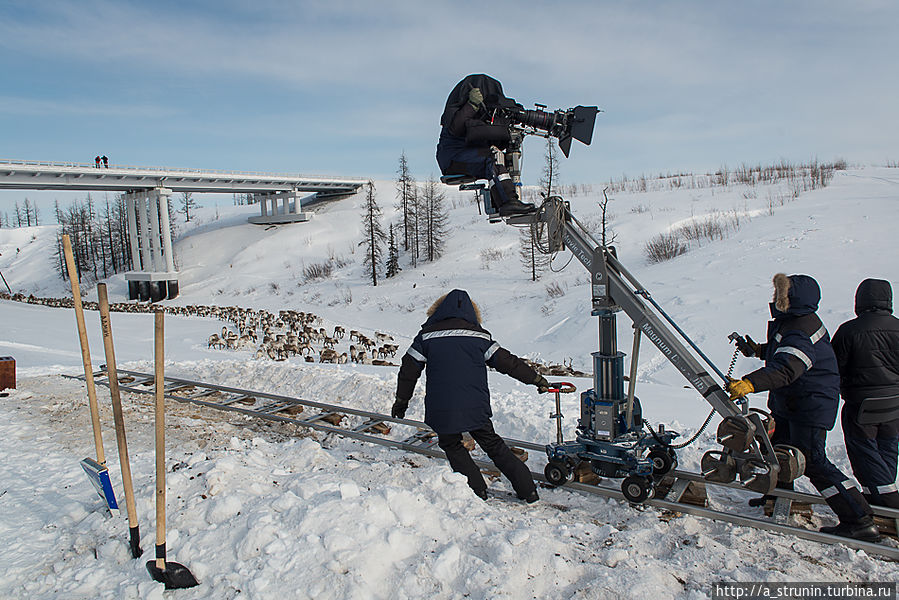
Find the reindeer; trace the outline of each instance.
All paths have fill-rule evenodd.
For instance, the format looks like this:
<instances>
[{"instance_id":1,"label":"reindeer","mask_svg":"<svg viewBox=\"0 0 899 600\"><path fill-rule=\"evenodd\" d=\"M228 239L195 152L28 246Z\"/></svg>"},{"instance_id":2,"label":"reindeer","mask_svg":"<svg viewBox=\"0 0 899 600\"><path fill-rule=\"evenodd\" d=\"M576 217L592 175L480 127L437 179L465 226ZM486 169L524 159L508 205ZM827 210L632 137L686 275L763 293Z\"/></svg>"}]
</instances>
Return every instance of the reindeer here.
<instances>
[{"instance_id":1,"label":"reindeer","mask_svg":"<svg viewBox=\"0 0 899 600\"><path fill-rule=\"evenodd\" d=\"M238 347L241 348L247 347L255 345L256 341L257 341L255 331L248 331L240 336L238 340Z\"/></svg>"},{"instance_id":2,"label":"reindeer","mask_svg":"<svg viewBox=\"0 0 899 600\"><path fill-rule=\"evenodd\" d=\"M337 325L339 326L335 326L333 336L334 339L339 340L346 336L346 332L344 328L344 327Z\"/></svg>"}]
</instances>

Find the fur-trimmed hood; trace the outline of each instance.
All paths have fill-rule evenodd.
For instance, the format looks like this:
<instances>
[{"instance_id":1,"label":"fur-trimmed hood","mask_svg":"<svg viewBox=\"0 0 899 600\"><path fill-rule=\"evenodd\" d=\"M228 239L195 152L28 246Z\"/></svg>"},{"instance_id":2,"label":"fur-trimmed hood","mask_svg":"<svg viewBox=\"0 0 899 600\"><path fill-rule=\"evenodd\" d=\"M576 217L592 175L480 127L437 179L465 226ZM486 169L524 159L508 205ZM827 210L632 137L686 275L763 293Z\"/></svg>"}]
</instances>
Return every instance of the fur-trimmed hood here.
<instances>
[{"instance_id":1,"label":"fur-trimmed hood","mask_svg":"<svg viewBox=\"0 0 899 600\"><path fill-rule=\"evenodd\" d=\"M479 326L481 319L480 311L477 306L471 299L466 291L455 289L437 299L427 311L428 318L424 325L429 325L439 321L451 318L459 318Z\"/></svg>"},{"instance_id":2,"label":"fur-trimmed hood","mask_svg":"<svg viewBox=\"0 0 899 600\"><path fill-rule=\"evenodd\" d=\"M799 316L813 313L817 311L821 295L819 285L815 279L807 275L792 275L788 276L782 273L778 273L773 277L774 291L774 297L770 306L772 317L776 318L786 316Z\"/></svg>"}]
</instances>

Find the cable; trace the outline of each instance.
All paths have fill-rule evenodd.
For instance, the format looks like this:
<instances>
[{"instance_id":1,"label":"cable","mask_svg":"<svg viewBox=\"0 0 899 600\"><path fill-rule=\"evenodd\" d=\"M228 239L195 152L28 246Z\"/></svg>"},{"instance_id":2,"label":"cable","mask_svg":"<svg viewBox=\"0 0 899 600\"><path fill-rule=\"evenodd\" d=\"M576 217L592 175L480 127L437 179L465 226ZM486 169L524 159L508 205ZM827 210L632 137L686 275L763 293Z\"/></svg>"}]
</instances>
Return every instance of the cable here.
<instances>
[{"instance_id":1,"label":"cable","mask_svg":"<svg viewBox=\"0 0 899 600\"><path fill-rule=\"evenodd\" d=\"M727 379L724 381L728 381L730 380L738 358L738 353L739 349L735 348L733 356L731 360L729 368L727 372Z\"/></svg>"},{"instance_id":2,"label":"cable","mask_svg":"<svg viewBox=\"0 0 899 600\"><path fill-rule=\"evenodd\" d=\"M676 450L681 449L691 444L697 440L699 436L703 433L710 423L716 411L712 409L703 424L695 434L688 440L680 444L667 444L659 438L647 420L643 419L643 424L657 442L662 445Z\"/></svg>"}]
</instances>

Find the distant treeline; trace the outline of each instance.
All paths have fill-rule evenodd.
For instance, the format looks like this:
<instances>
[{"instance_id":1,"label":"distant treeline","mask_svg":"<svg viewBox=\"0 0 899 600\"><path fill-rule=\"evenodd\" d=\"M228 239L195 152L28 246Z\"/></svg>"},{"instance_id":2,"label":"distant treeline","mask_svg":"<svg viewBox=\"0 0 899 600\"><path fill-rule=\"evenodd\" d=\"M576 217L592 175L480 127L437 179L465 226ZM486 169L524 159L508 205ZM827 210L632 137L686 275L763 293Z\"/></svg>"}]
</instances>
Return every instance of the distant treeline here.
<instances>
[{"instance_id":1,"label":"distant treeline","mask_svg":"<svg viewBox=\"0 0 899 600\"><path fill-rule=\"evenodd\" d=\"M785 182L799 192L812 190L827 186L832 178L835 170L847 170L846 160L839 159L832 163L818 163L816 159L806 164L795 164L784 161L771 165L750 165L744 164L736 168L722 167L714 173L696 175L691 173L661 174L655 177L644 175L634 178L629 178L625 175L617 179L610 179L606 188L610 193L623 192L650 192L680 189L698 189L734 185L764 185Z\"/></svg>"},{"instance_id":2,"label":"distant treeline","mask_svg":"<svg viewBox=\"0 0 899 600\"><path fill-rule=\"evenodd\" d=\"M18 201L15 202L14 211L12 218L7 212L0 213L0 227L12 228L38 226L39 224L40 211L37 205L33 203L26 197L24 200L24 205L20 207Z\"/></svg>"},{"instance_id":3,"label":"distant treeline","mask_svg":"<svg viewBox=\"0 0 899 600\"><path fill-rule=\"evenodd\" d=\"M76 266L82 277L94 281L102 279L131 268L131 252L128 238L126 204L122 195L117 195L112 201L108 198L98 207L89 193L83 200L77 200L65 209L60 208L59 203L55 202L55 214L58 225L56 236L56 248L53 255L54 267L61 278L67 279L62 241L62 235L69 235L72 245Z\"/></svg>"}]
</instances>

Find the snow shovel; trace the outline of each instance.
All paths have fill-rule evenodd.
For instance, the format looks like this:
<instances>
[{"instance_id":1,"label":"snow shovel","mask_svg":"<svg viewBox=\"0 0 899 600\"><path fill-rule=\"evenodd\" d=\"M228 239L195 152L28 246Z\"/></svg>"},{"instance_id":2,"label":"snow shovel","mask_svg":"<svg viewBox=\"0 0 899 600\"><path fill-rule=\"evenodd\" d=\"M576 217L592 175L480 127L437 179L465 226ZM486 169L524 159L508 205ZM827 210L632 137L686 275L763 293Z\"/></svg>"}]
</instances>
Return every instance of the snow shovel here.
<instances>
[{"instance_id":1,"label":"snow shovel","mask_svg":"<svg viewBox=\"0 0 899 600\"><path fill-rule=\"evenodd\" d=\"M75 312L87 389L97 460L86 458L80 463L92 484L106 505L112 515L117 516L119 509L111 483L108 472L102 440L96 391L80 291L80 286L69 236L65 233L62 237L65 259L73 295Z\"/></svg>"},{"instance_id":2,"label":"snow shovel","mask_svg":"<svg viewBox=\"0 0 899 600\"><path fill-rule=\"evenodd\" d=\"M153 580L166 584L164 589L179 589L197 586L198 582L187 567L176 562L166 561L165 530L165 501L166 497L165 474L165 452L164 429L165 416L164 405L164 313L158 310L155 315L155 417L156 486L156 559L145 564Z\"/></svg>"},{"instance_id":3,"label":"snow shovel","mask_svg":"<svg viewBox=\"0 0 899 600\"><path fill-rule=\"evenodd\" d=\"M97 284L100 317L107 365L106 365L114 418L120 466L122 474L130 532L130 547L133 558L138 558L143 554L139 544L140 539L129 458L128 454L125 427L118 381L111 327L109 305L106 284Z\"/></svg>"}]
</instances>

